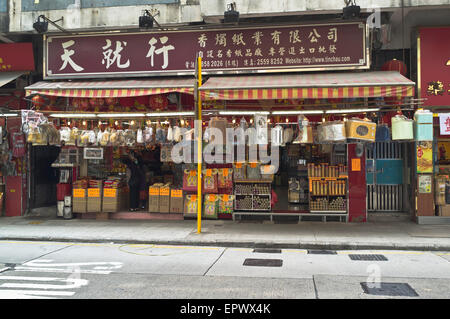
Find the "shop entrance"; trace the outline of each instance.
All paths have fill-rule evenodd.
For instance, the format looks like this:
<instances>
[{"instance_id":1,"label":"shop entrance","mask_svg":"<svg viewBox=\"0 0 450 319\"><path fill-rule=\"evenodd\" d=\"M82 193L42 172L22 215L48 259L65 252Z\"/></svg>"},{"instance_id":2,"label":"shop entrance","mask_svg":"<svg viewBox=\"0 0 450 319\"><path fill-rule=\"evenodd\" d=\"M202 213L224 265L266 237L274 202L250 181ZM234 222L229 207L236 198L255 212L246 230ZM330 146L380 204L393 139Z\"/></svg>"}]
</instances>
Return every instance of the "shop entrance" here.
<instances>
[{"instance_id":1,"label":"shop entrance","mask_svg":"<svg viewBox=\"0 0 450 319\"><path fill-rule=\"evenodd\" d=\"M367 167L366 171L367 189L367 203L369 212L400 212L405 210L405 195L407 183L405 183L406 177L404 173L405 169L405 160L408 153L408 149L406 143L392 141L390 142L376 142L367 146L366 151L366 163Z\"/></svg>"}]
</instances>

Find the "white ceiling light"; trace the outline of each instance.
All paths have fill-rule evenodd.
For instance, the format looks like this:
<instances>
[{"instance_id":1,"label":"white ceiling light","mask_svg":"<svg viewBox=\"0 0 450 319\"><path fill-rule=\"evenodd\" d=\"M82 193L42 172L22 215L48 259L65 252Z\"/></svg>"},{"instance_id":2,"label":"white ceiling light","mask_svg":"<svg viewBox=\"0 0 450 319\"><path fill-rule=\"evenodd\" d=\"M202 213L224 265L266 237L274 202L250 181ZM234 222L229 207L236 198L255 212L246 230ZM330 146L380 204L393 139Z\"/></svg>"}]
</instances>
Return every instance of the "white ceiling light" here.
<instances>
[{"instance_id":1,"label":"white ceiling light","mask_svg":"<svg viewBox=\"0 0 450 319\"><path fill-rule=\"evenodd\" d=\"M326 114L340 114L355 113L374 112L381 110L379 109L381 108L367 108L365 109L346 109L328 110L327 109Z\"/></svg>"},{"instance_id":2,"label":"white ceiling light","mask_svg":"<svg viewBox=\"0 0 450 319\"><path fill-rule=\"evenodd\" d=\"M107 113L105 114L98 114L97 116L101 118L123 118L140 117L145 117L145 114L143 113Z\"/></svg>"},{"instance_id":3,"label":"white ceiling light","mask_svg":"<svg viewBox=\"0 0 450 319\"><path fill-rule=\"evenodd\" d=\"M176 116L194 116L195 114L195 112L156 112L154 113L148 113L145 115L149 117L153 117Z\"/></svg>"},{"instance_id":4,"label":"white ceiling light","mask_svg":"<svg viewBox=\"0 0 450 319\"><path fill-rule=\"evenodd\" d=\"M93 118L97 117L97 115L92 113L54 113L49 115L51 116L49 117L60 118Z\"/></svg>"},{"instance_id":5,"label":"white ceiling light","mask_svg":"<svg viewBox=\"0 0 450 319\"><path fill-rule=\"evenodd\" d=\"M271 113L267 111L219 111L219 114L222 115L256 115L254 114L268 115Z\"/></svg>"},{"instance_id":6,"label":"white ceiling light","mask_svg":"<svg viewBox=\"0 0 450 319\"><path fill-rule=\"evenodd\" d=\"M290 115L307 114L322 114L325 112L321 110L299 110L297 111L274 111L273 110L272 115Z\"/></svg>"}]
</instances>

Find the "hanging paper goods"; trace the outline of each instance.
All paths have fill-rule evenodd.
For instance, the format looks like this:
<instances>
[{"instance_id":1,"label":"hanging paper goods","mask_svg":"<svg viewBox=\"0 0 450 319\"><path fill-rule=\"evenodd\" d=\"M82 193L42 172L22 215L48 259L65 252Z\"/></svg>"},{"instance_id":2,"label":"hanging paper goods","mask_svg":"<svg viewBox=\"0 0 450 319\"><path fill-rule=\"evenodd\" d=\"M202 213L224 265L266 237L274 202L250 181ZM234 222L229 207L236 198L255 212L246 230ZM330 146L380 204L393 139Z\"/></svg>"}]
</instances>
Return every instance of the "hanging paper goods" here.
<instances>
[{"instance_id":1,"label":"hanging paper goods","mask_svg":"<svg viewBox=\"0 0 450 319\"><path fill-rule=\"evenodd\" d=\"M197 171L193 170L186 170L184 171L183 180L183 190L188 191L197 191L198 179L197 175Z\"/></svg>"},{"instance_id":2,"label":"hanging paper goods","mask_svg":"<svg viewBox=\"0 0 450 319\"><path fill-rule=\"evenodd\" d=\"M242 180L246 179L246 164L243 162L237 162L233 164L233 169L234 179L237 180Z\"/></svg>"},{"instance_id":3,"label":"hanging paper goods","mask_svg":"<svg viewBox=\"0 0 450 319\"><path fill-rule=\"evenodd\" d=\"M251 162L247 164L247 178L251 180L257 180L261 179L260 164L257 162Z\"/></svg>"},{"instance_id":4,"label":"hanging paper goods","mask_svg":"<svg viewBox=\"0 0 450 319\"><path fill-rule=\"evenodd\" d=\"M218 191L218 179L217 181L218 170L216 169L207 169L203 171L203 192L206 193L217 193Z\"/></svg>"},{"instance_id":5,"label":"hanging paper goods","mask_svg":"<svg viewBox=\"0 0 450 319\"><path fill-rule=\"evenodd\" d=\"M234 195L229 195L225 194L223 195L219 195L219 202L218 209L218 213L223 214L232 214L233 212Z\"/></svg>"},{"instance_id":6,"label":"hanging paper goods","mask_svg":"<svg viewBox=\"0 0 450 319\"><path fill-rule=\"evenodd\" d=\"M197 210L198 205L197 196L195 195L186 195L185 206L185 207L184 211L186 215L192 215L197 214L198 208Z\"/></svg>"},{"instance_id":7,"label":"hanging paper goods","mask_svg":"<svg viewBox=\"0 0 450 319\"><path fill-rule=\"evenodd\" d=\"M205 195L204 210L204 215L209 218L217 219L218 217L218 206L217 208L218 202L218 196L209 194L210 195Z\"/></svg>"},{"instance_id":8,"label":"hanging paper goods","mask_svg":"<svg viewBox=\"0 0 450 319\"><path fill-rule=\"evenodd\" d=\"M233 169L224 168L218 170L218 187L221 188L232 188L233 184Z\"/></svg>"}]
</instances>

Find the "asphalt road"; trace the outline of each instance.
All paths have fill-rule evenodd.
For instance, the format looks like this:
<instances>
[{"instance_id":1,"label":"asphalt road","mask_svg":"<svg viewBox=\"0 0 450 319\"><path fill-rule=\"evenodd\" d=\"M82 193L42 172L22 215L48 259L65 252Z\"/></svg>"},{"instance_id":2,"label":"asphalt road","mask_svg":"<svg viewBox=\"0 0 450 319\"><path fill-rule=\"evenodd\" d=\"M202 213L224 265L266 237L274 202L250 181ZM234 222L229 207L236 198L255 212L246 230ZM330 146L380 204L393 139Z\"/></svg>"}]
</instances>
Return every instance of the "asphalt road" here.
<instances>
[{"instance_id":1,"label":"asphalt road","mask_svg":"<svg viewBox=\"0 0 450 319\"><path fill-rule=\"evenodd\" d=\"M136 299L230 299L329 299L411 298L418 299L450 298L450 252L398 251L337 251L332 254L291 249L255 251L249 248L239 248L118 244L99 244L77 243L0 241L0 299L62 298L67 299L101 299L105 298ZM355 254L363 258L375 258L379 260L353 260Z\"/></svg>"}]
</instances>

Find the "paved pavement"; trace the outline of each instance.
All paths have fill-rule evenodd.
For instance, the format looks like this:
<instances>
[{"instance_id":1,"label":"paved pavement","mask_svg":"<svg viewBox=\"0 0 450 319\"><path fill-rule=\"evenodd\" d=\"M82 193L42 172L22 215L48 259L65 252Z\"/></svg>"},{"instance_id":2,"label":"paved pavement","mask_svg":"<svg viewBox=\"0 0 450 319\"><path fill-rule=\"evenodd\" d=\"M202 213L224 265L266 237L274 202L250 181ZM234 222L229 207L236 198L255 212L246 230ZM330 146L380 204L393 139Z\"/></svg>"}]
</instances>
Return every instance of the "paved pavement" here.
<instances>
[{"instance_id":1,"label":"paved pavement","mask_svg":"<svg viewBox=\"0 0 450 319\"><path fill-rule=\"evenodd\" d=\"M297 248L306 249L385 249L450 251L450 225L419 225L411 221L382 221L361 223L321 222L277 223L258 221L202 220L202 232L197 234L197 220L162 221L158 220L110 220L76 219L67 220L51 217L35 216L33 217L0 217L0 240L64 241L74 242L135 243L237 247Z\"/></svg>"}]
</instances>

